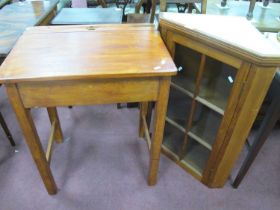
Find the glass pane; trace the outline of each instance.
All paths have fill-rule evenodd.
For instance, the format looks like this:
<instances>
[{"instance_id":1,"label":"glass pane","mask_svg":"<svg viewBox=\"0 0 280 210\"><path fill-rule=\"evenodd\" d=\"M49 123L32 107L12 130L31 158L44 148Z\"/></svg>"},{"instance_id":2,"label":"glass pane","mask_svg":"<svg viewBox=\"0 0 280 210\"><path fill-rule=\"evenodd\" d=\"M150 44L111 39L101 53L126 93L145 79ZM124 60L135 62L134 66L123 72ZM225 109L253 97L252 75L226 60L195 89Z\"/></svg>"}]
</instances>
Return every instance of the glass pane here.
<instances>
[{"instance_id":1,"label":"glass pane","mask_svg":"<svg viewBox=\"0 0 280 210\"><path fill-rule=\"evenodd\" d=\"M182 148L182 145L184 137L184 133L167 122L165 124L164 136L163 141L163 145L169 149L171 151L178 156L181 148Z\"/></svg>"},{"instance_id":2,"label":"glass pane","mask_svg":"<svg viewBox=\"0 0 280 210\"><path fill-rule=\"evenodd\" d=\"M202 174L207 162L210 152L209 150L191 138L188 138L187 149L186 153L182 161L184 163L195 171L199 174L201 175Z\"/></svg>"},{"instance_id":3,"label":"glass pane","mask_svg":"<svg viewBox=\"0 0 280 210\"><path fill-rule=\"evenodd\" d=\"M199 92L199 96L197 100L213 109L221 114L223 114L234 82L236 75L237 70L235 68L228 65L220 62L212 58L207 57L206 61L205 68L201 81L200 91Z\"/></svg>"},{"instance_id":4,"label":"glass pane","mask_svg":"<svg viewBox=\"0 0 280 210\"><path fill-rule=\"evenodd\" d=\"M203 145L207 148L211 150L217 134L222 118L222 116L215 112L205 106L198 103L196 107L195 114L193 120L192 126L188 134L190 136Z\"/></svg>"},{"instance_id":5,"label":"glass pane","mask_svg":"<svg viewBox=\"0 0 280 210\"><path fill-rule=\"evenodd\" d=\"M170 120L172 120L184 128L186 127L187 120L189 117L191 107L192 99L180 91L172 87L171 86L170 92L168 105L167 116Z\"/></svg>"},{"instance_id":6,"label":"glass pane","mask_svg":"<svg viewBox=\"0 0 280 210\"><path fill-rule=\"evenodd\" d=\"M201 54L190 49L179 44L175 44L175 52L174 61L179 71L177 75L178 76L176 76L172 78L172 82L186 90L190 93L193 93L195 88L195 82L196 74L199 68L201 56Z\"/></svg>"}]
</instances>

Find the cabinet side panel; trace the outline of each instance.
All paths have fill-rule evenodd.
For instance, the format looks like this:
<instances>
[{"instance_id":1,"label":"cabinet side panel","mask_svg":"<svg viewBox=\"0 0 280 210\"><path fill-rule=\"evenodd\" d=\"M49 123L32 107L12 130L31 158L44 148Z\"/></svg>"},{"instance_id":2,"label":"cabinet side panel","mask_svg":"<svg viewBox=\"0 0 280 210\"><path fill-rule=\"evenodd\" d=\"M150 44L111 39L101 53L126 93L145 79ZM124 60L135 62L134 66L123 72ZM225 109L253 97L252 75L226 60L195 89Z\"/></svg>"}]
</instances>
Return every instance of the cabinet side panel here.
<instances>
[{"instance_id":1,"label":"cabinet side panel","mask_svg":"<svg viewBox=\"0 0 280 210\"><path fill-rule=\"evenodd\" d=\"M166 32L166 43L165 43L167 47L167 48L169 51L173 59L174 59L175 53L175 44L173 40L174 33L172 31L168 30Z\"/></svg>"},{"instance_id":2,"label":"cabinet side panel","mask_svg":"<svg viewBox=\"0 0 280 210\"><path fill-rule=\"evenodd\" d=\"M225 183L237 158L241 151L245 141L248 135L259 110L276 71L276 68L261 68L253 65L249 72L246 83L244 84L237 107L235 108L233 116L230 122L229 126L223 139L217 147L220 146L219 151L214 162L215 163L210 170L212 170L208 179L208 186L213 187L222 187Z\"/></svg>"},{"instance_id":3,"label":"cabinet side panel","mask_svg":"<svg viewBox=\"0 0 280 210\"><path fill-rule=\"evenodd\" d=\"M159 25L159 30L162 38L165 43L166 43L166 35L167 31L166 27L161 27L163 26Z\"/></svg>"}]
</instances>

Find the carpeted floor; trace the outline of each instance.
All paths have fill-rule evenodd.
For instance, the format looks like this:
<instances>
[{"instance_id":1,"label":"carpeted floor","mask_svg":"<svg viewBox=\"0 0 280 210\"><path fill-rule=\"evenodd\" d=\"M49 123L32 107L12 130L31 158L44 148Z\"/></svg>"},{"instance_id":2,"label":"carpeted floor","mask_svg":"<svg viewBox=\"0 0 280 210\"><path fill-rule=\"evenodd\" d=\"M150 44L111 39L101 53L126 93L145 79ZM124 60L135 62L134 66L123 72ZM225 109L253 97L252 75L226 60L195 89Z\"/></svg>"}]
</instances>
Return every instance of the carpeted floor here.
<instances>
[{"instance_id":1,"label":"carpeted floor","mask_svg":"<svg viewBox=\"0 0 280 210\"><path fill-rule=\"evenodd\" d=\"M209 189L195 179L167 158L162 155L157 186L151 187L147 186L146 178L148 166L148 153L145 142L137 137L138 119L138 109L124 109L118 110L115 105L108 105L87 107L59 108L59 113L65 137L65 143L56 146L53 154L52 165L53 173L59 189L58 194L53 196L48 195L37 171L10 106L3 87L0 87L0 110L3 114L17 144L16 148L11 147L2 130L0 128L0 210L94 210L196 210L278 210L280 206L280 129L274 131L264 146L248 174L238 189L233 189L229 182L221 189ZM33 116L35 120L39 134L43 141L45 149L47 142L50 126L46 110L38 109L33 111ZM246 151L244 150L237 164L237 169Z\"/></svg>"},{"instance_id":2,"label":"carpeted floor","mask_svg":"<svg viewBox=\"0 0 280 210\"><path fill-rule=\"evenodd\" d=\"M164 156L161 156L161 160L158 183L153 187L147 186L146 177L148 166L148 154L145 142L137 137L138 119L138 109L124 109L118 110L115 105L107 105L87 107L59 108L59 113L64 133L66 139L64 143L56 146L53 155L52 168L59 190L58 194L54 196L49 196L44 187L20 131L14 115L10 107L3 86L0 90L0 108L11 130L17 144L16 153L0 130L0 210L57 210L88 209L105 210L109 209L124 210L223 210L259 210L278 210L280 205L280 183L279 179L280 165L280 131L276 130L265 144L258 157L248 174L238 189L232 189L229 181L223 189L209 189L200 183ZM42 109L33 110L33 116L37 124L37 128L40 136L43 140L45 147L50 127L46 111Z\"/></svg>"}]
</instances>

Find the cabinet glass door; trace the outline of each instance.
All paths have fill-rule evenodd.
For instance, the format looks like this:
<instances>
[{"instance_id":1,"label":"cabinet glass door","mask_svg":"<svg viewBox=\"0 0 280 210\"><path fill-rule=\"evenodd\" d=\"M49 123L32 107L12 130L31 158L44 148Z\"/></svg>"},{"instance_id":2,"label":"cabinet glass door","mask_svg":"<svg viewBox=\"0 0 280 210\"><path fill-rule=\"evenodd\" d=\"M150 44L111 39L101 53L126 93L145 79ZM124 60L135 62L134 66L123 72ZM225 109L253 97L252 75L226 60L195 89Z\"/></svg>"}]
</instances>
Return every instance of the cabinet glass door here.
<instances>
[{"instance_id":1,"label":"cabinet glass door","mask_svg":"<svg viewBox=\"0 0 280 210\"><path fill-rule=\"evenodd\" d=\"M217 135L236 76L237 70L230 66L215 59L202 54L180 44L175 44L175 51L174 60L178 70L178 75L172 78L170 94L167 114L163 146L166 149L179 159L184 166L201 177L203 173Z\"/></svg>"}]
</instances>

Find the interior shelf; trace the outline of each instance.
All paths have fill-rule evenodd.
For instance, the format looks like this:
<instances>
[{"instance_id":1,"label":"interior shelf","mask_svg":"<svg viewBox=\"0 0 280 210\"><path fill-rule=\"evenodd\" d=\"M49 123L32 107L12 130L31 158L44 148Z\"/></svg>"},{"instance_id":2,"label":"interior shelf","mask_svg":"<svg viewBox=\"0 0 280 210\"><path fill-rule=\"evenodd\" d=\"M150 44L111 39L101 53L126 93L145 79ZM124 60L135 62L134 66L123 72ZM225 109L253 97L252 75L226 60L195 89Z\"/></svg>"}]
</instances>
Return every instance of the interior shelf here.
<instances>
[{"instance_id":1,"label":"interior shelf","mask_svg":"<svg viewBox=\"0 0 280 210\"><path fill-rule=\"evenodd\" d=\"M182 92L190 97L193 97L193 92L195 88L195 86L194 82L192 78L189 78L179 73L180 74L178 74L172 78L172 81L171 86Z\"/></svg>"},{"instance_id":2,"label":"interior shelf","mask_svg":"<svg viewBox=\"0 0 280 210\"><path fill-rule=\"evenodd\" d=\"M192 126L188 134L191 137L210 150L212 149L212 146L215 140L222 118L220 115L206 107L198 104L196 110L195 116L196 116L193 121Z\"/></svg>"},{"instance_id":3,"label":"interior shelf","mask_svg":"<svg viewBox=\"0 0 280 210\"><path fill-rule=\"evenodd\" d=\"M163 146L165 147L171 152L178 158L179 153L181 150L184 137L184 132L181 131L176 128L169 123L167 122L166 121L165 125L163 141Z\"/></svg>"},{"instance_id":4,"label":"interior shelf","mask_svg":"<svg viewBox=\"0 0 280 210\"><path fill-rule=\"evenodd\" d=\"M183 132L185 132L184 130L186 126L187 119L189 118L189 115L191 107L192 99L189 97L188 97L180 91L175 88L171 87L170 92L169 100L168 104L167 115L168 118L167 119L171 124L174 122L178 125Z\"/></svg>"},{"instance_id":5,"label":"interior shelf","mask_svg":"<svg viewBox=\"0 0 280 210\"><path fill-rule=\"evenodd\" d=\"M187 150L184 158L180 161L186 165L198 174L201 176L206 165L210 152L209 150L191 138L188 139Z\"/></svg>"},{"instance_id":6,"label":"interior shelf","mask_svg":"<svg viewBox=\"0 0 280 210\"><path fill-rule=\"evenodd\" d=\"M220 86L220 90L215 90L217 85L218 81L217 82L214 87L208 86L204 86L202 85L196 100L212 109L222 115L224 114L224 111L227 104L227 100L229 93L231 89L227 86L226 81L219 81L221 83L219 84L223 83L225 84ZM220 79L219 77L217 80Z\"/></svg>"},{"instance_id":7,"label":"interior shelf","mask_svg":"<svg viewBox=\"0 0 280 210\"><path fill-rule=\"evenodd\" d=\"M205 71L202 77L200 86L199 93L196 99L201 103L207 106L217 112L223 115L224 113L231 90L232 89L236 74L237 70L232 67L215 60L211 58L207 57L206 65L208 66Z\"/></svg>"},{"instance_id":8,"label":"interior shelf","mask_svg":"<svg viewBox=\"0 0 280 210\"><path fill-rule=\"evenodd\" d=\"M178 129L183 132L186 132L186 129L175 121L168 117L167 116L165 120L168 122L168 123L172 125Z\"/></svg>"}]
</instances>

